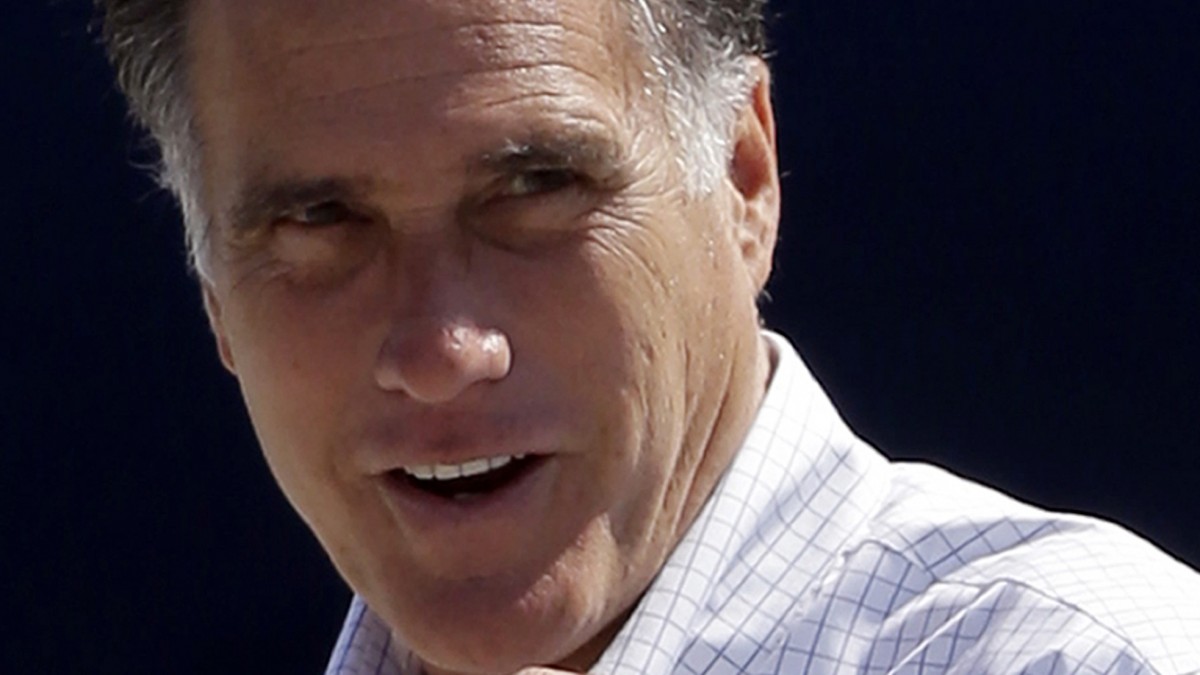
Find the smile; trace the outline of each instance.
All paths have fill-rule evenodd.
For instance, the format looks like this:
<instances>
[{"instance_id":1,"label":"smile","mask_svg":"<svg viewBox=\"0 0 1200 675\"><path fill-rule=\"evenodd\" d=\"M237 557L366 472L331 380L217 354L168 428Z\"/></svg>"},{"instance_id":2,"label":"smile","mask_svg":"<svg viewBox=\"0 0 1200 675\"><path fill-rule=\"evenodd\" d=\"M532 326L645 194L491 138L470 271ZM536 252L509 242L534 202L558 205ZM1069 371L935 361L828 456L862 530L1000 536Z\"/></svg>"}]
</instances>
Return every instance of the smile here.
<instances>
[{"instance_id":1,"label":"smile","mask_svg":"<svg viewBox=\"0 0 1200 675\"><path fill-rule=\"evenodd\" d=\"M476 459L460 464L443 464L410 466L402 467L402 471L415 479L422 481L434 480L439 481L445 481L482 475L508 465L515 461L523 460L526 455L518 455Z\"/></svg>"},{"instance_id":2,"label":"smile","mask_svg":"<svg viewBox=\"0 0 1200 675\"><path fill-rule=\"evenodd\" d=\"M529 456L522 454L477 459L458 464L415 465L402 467L397 471L406 482L425 492L448 498L458 499L490 493L514 481L528 470L533 462Z\"/></svg>"}]
</instances>

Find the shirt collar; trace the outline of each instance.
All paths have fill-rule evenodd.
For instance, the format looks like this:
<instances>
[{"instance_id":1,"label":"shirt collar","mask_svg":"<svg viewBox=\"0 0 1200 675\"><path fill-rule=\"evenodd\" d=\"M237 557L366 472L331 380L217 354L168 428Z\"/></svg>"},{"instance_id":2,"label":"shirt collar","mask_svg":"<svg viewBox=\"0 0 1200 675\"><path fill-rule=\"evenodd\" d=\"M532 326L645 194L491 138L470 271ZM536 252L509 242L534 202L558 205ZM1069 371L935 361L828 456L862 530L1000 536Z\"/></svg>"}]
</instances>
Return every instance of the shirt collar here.
<instances>
[{"instance_id":1,"label":"shirt collar","mask_svg":"<svg viewBox=\"0 0 1200 675\"><path fill-rule=\"evenodd\" d=\"M758 654L790 613L808 596L806 589L836 566L845 542L863 527L886 493L886 461L852 434L786 338L766 331L775 366L771 382L746 441L701 512L592 672L597 674L618 673L672 672L696 640L723 643L727 654L738 652L738 643Z\"/></svg>"}]
</instances>

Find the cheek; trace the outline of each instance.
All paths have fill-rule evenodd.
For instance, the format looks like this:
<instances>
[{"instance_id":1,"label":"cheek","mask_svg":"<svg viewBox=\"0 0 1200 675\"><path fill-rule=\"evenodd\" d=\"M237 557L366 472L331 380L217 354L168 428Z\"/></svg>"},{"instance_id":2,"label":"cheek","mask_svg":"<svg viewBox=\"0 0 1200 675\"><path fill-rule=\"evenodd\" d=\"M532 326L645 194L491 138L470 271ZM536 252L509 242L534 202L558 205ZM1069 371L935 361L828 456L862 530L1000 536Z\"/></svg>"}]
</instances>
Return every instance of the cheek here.
<instances>
[{"instance_id":1,"label":"cheek","mask_svg":"<svg viewBox=\"0 0 1200 675\"><path fill-rule=\"evenodd\" d=\"M532 335L556 361L554 372L566 378L565 389L573 399L573 406L591 423L589 440L599 446L593 454L598 476L621 481L635 481L643 486L663 482L673 455L670 449L679 445L686 419L684 387L687 365L684 303L676 296L684 283L673 274L662 242L648 230L639 227L596 231L563 262L553 283L544 283L542 294L549 302L537 312L553 324ZM611 489L598 479L596 489ZM620 491L635 491L626 483Z\"/></svg>"},{"instance_id":2,"label":"cheek","mask_svg":"<svg viewBox=\"0 0 1200 675\"><path fill-rule=\"evenodd\" d=\"M326 387L330 381L351 374L344 368L346 360L361 360L366 342L372 335L371 325L377 322L381 270L379 265L374 265L346 282L315 287L297 283L281 276L262 280L248 279L232 298L234 311L229 329L232 350L239 377L266 384L278 380L278 384L305 389Z\"/></svg>"},{"instance_id":3,"label":"cheek","mask_svg":"<svg viewBox=\"0 0 1200 675\"><path fill-rule=\"evenodd\" d=\"M573 250L569 258L547 270L549 276L525 297L540 296L546 304L537 308L531 322L542 324L535 339L544 344L547 350L566 360L558 370L569 374L573 385L590 389L606 397L644 394L652 369L660 368L669 362L672 349L671 288L656 260L646 254L648 242L619 233L599 232Z\"/></svg>"},{"instance_id":4,"label":"cheek","mask_svg":"<svg viewBox=\"0 0 1200 675\"><path fill-rule=\"evenodd\" d=\"M691 286L688 265L675 249L685 250L690 245L685 237L671 238L671 228L657 224L648 225L636 224L597 231L583 253L592 274L592 294L607 306L607 314L598 313L592 317L598 321L607 317L610 342L602 347L625 354L629 371L654 378L656 382L640 382L640 386L660 385L670 390L677 382L660 380L664 377L673 378L681 374L679 362L687 336L686 329L691 313L688 290Z\"/></svg>"},{"instance_id":5,"label":"cheek","mask_svg":"<svg viewBox=\"0 0 1200 675\"><path fill-rule=\"evenodd\" d=\"M332 461L322 453L333 442L339 431L340 418L354 389L359 386L364 374L365 339L370 337L370 329L357 314L351 293L321 298L300 298L275 288L253 297L243 297L231 313L228 332L239 383L261 445L273 472L287 491L302 481L323 478L332 467L321 465Z\"/></svg>"},{"instance_id":6,"label":"cheek","mask_svg":"<svg viewBox=\"0 0 1200 675\"><path fill-rule=\"evenodd\" d=\"M372 384L372 364L380 339L381 324L371 316L369 298L374 297L365 286L326 296L298 298L275 288L241 304L233 337L239 383L266 462L285 497L318 538L344 577L362 582L379 576L367 551L402 550L387 537L393 527L372 486L358 475L346 450L367 403Z\"/></svg>"},{"instance_id":7,"label":"cheek","mask_svg":"<svg viewBox=\"0 0 1200 675\"><path fill-rule=\"evenodd\" d=\"M738 285L736 251L729 237L722 237L712 213L674 214L660 222L601 230L583 251L593 286L585 291L600 299L604 311L591 310L582 320L596 322L596 334L609 337L595 340L592 347L620 357L595 373L601 377L611 374L621 378L595 400L623 419L622 441L636 464L631 480L656 493L651 506L662 506L672 479L687 484L686 476L676 475L680 465L693 466L703 448L703 426L711 423L712 394L722 387L718 379L729 356L709 346L729 344L727 337L714 335L741 324L741 307L730 300L747 291ZM629 518L651 517L642 510ZM629 509L647 506L630 502Z\"/></svg>"},{"instance_id":8,"label":"cheek","mask_svg":"<svg viewBox=\"0 0 1200 675\"><path fill-rule=\"evenodd\" d=\"M619 449L635 418L645 418L651 402L662 397L650 389L667 386L659 372L671 361L663 336L668 335L663 300L636 246L641 244L615 232L595 232L528 261L511 256L496 256L487 275L496 281L498 319L513 343L514 357L509 387L526 395L572 411L580 437L590 444L598 437L610 439ZM605 457L629 453L608 451Z\"/></svg>"}]
</instances>

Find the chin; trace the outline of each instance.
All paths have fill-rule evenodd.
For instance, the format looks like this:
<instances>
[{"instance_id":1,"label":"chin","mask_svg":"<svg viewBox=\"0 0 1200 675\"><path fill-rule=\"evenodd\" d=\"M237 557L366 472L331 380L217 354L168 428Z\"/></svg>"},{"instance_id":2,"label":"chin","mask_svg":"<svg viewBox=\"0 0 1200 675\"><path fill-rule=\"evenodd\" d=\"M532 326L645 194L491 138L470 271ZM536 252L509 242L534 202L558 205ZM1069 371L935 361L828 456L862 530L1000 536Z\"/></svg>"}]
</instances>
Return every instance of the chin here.
<instances>
[{"instance_id":1,"label":"chin","mask_svg":"<svg viewBox=\"0 0 1200 675\"><path fill-rule=\"evenodd\" d=\"M422 592L420 607L409 607L407 616L395 616L390 625L399 628L407 645L425 662L432 675L508 675L529 665L572 664L585 670L593 659L586 656L594 651L598 657L613 620L609 599L611 578L595 566L575 565L561 559L531 583L507 584L481 580L452 584L432 592Z\"/></svg>"},{"instance_id":2,"label":"chin","mask_svg":"<svg viewBox=\"0 0 1200 675\"><path fill-rule=\"evenodd\" d=\"M398 627L403 640L424 662L432 675L508 675L530 665L546 665L565 662L604 627L601 613L586 611L593 604L577 596L586 595L586 591L547 574L535 582L518 589L481 581L458 583L425 595L417 605L380 614L391 626Z\"/></svg>"}]
</instances>

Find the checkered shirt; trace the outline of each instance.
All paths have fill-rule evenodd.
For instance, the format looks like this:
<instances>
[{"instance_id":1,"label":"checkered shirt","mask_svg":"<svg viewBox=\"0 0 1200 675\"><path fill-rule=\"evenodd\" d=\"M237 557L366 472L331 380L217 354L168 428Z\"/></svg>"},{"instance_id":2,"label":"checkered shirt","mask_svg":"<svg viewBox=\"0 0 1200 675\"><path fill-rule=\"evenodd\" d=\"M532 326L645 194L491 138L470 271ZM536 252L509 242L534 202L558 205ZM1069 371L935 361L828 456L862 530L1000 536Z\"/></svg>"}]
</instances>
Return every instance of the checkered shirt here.
<instances>
[{"instance_id":1,"label":"checkered shirt","mask_svg":"<svg viewBox=\"0 0 1200 675\"><path fill-rule=\"evenodd\" d=\"M771 384L748 439L696 520L591 673L600 674L859 674L863 675L1200 673L1200 575L1118 526L1087 517L1044 512L928 465L892 463L851 433L785 338L767 333L778 361ZM325 675L414 675L421 672L419 661L360 600L355 598Z\"/></svg>"}]
</instances>

